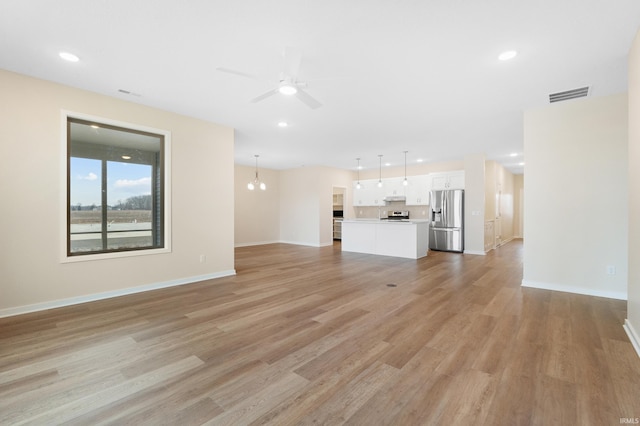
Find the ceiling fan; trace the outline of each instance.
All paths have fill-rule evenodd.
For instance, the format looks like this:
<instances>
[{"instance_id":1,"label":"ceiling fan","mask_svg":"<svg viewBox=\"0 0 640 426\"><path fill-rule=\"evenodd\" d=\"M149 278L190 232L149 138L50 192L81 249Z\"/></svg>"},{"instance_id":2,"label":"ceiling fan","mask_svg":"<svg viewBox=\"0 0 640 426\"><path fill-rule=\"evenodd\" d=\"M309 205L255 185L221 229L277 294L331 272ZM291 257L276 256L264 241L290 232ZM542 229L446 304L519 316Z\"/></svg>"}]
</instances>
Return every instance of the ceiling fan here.
<instances>
[{"instance_id":1,"label":"ceiling fan","mask_svg":"<svg viewBox=\"0 0 640 426\"><path fill-rule=\"evenodd\" d=\"M302 57L300 50L295 48L287 47L284 51L284 65L283 70L280 74L280 78L276 86L272 89L252 99L251 102L256 103L279 93L285 95L295 95L299 100L312 109L317 109L323 105L304 90L307 86L306 83L298 81L297 77ZM265 80L257 76L228 68L218 67L217 71L228 73L245 77L260 81Z\"/></svg>"}]
</instances>

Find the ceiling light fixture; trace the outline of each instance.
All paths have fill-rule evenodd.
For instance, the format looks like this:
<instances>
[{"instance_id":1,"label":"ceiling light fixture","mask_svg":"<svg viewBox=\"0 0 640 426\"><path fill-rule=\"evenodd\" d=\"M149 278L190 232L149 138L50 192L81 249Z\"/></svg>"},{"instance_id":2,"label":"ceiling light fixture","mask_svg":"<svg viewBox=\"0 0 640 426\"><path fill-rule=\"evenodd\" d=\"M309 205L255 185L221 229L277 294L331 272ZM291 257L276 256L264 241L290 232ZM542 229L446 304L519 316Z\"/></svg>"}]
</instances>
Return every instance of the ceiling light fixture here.
<instances>
[{"instance_id":1,"label":"ceiling light fixture","mask_svg":"<svg viewBox=\"0 0 640 426\"><path fill-rule=\"evenodd\" d=\"M408 186L407 174L406 170L407 166L407 155L408 151L404 151L404 175L405 175L403 183L404 186Z\"/></svg>"},{"instance_id":2,"label":"ceiling light fixture","mask_svg":"<svg viewBox=\"0 0 640 426\"><path fill-rule=\"evenodd\" d=\"M520 166L524 166L525 164L525 162L521 162L517 164Z\"/></svg>"},{"instance_id":3,"label":"ceiling light fixture","mask_svg":"<svg viewBox=\"0 0 640 426\"><path fill-rule=\"evenodd\" d=\"M293 95L297 93L297 89L294 84L289 81L285 80L283 81L282 81L278 89L278 90L281 94L288 95Z\"/></svg>"},{"instance_id":4,"label":"ceiling light fixture","mask_svg":"<svg viewBox=\"0 0 640 426\"><path fill-rule=\"evenodd\" d=\"M81 59L80 58L72 53L66 52L61 52L57 54L59 56L66 61L73 62L77 62Z\"/></svg>"},{"instance_id":5,"label":"ceiling light fixture","mask_svg":"<svg viewBox=\"0 0 640 426\"><path fill-rule=\"evenodd\" d=\"M254 155L255 159L255 176L253 181L249 182L247 186L249 190L253 190L257 187L258 187L262 190L266 190L266 185L264 182L260 182L258 175L258 159L259 155Z\"/></svg>"},{"instance_id":6,"label":"ceiling light fixture","mask_svg":"<svg viewBox=\"0 0 640 426\"><path fill-rule=\"evenodd\" d=\"M356 158L357 162L358 162L357 169L357 180L356 189L361 189L362 187L360 183L359 174L360 168L361 170L360 162L360 158Z\"/></svg>"},{"instance_id":7,"label":"ceiling light fixture","mask_svg":"<svg viewBox=\"0 0 640 426\"><path fill-rule=\"evenodd\" d=\"M122 155L121 158L125 160L130 160L132 157L129 155Z\"/></svg>"},{"instance_id":8,"label":"ceiling light fixture","mask_svg":"<svg viewBox=\"0 0 640 426\"><path fill-rule=\"evenodd\" d=\"M506 51L502 53L498 56L498 59L502 61L506 61L515 58L517 55L517 51L513 50L509 50L511 51Z\"/></svg>"},{"instance_id":9,"label":"ceiling light fixture","mask_svg":"<svg viewBox=\"0 0 640 426\"><path fill-rule=\"evenodd\" d=\"M288 123L284 121L282 121L278 123L278 127L284 128L288 126Z\"/></svg>"},{"instance_id":10,"label":"ceiling light fixture","mask_svg":"<svg viewBox=\"0 0 640 426\"><path fill-rule=\"evenodd\" d=\"M79 57L78 56L68 52L59 52L59 56L63 59L70 62L77 62L79 61Z\"/></svg>"},{"instance_id":11,"label":"ceiling light fixture","mask_svg":"<svg viewBox=\"0 0 640 426\"><path fill-rule=\"evenodd\" d=\"M384 155L378 155L379 157L379 181L377 185L380 189L383 185L381 179L381 175L382 157Z\"/></svg>"},{"instance_id":12,"label":"ceiling light fixture","mask_svg":"<svg viewBox=\"0 0 640 426\"><path fill-rule=\"evenodd\" d=\"M512 153L511 152L510 157L516 157L519 155L516 153Z\"/></svg>"}]
</instances>

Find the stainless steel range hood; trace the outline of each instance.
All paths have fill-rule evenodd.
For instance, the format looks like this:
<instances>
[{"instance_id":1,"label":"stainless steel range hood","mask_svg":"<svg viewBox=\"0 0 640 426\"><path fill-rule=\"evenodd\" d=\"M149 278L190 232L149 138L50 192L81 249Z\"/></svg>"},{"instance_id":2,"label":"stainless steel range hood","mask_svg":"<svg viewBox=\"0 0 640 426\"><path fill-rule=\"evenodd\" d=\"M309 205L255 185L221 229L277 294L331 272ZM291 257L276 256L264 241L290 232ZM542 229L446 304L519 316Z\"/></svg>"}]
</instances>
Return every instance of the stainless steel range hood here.
<instances>
[{"instance_id":1,"label":"stainless steel range hood","mask_svg":"<svg viewBox=\"0 0 640 426\"><path fill-rule=\"evenodd\" d=\"M406 201L406 196L402 195L389 195L384 198L383 201L388 202L393 202Z\"/></svg>"}]
</instances>

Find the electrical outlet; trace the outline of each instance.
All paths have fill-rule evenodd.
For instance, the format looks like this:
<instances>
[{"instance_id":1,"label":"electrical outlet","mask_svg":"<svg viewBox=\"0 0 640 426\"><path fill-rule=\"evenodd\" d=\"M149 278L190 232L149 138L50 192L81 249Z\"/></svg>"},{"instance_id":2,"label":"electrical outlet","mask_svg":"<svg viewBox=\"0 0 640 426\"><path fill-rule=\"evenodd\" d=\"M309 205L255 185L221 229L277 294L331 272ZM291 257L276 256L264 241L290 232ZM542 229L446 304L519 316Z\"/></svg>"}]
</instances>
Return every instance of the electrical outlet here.
<instances>
[{"instance_id":1,"label":"electrical outlet","mask_svg":"<svg viewBox=\"0 0 640 426\"><path fill-rule=\"evenodd\" d=\"M610 275L614 275L616 274L616 270L615 266L611 265L608 265L607 268L607 274Z\"/></svg>"}]
</instances>

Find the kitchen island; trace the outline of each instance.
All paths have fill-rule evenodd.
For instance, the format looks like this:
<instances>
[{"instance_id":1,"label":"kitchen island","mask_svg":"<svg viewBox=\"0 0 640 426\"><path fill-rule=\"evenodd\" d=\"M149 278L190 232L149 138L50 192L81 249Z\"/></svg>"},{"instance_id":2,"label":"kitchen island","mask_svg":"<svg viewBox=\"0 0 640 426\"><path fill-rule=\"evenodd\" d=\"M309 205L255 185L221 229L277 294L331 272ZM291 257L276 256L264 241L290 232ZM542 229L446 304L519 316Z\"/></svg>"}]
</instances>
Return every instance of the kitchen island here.
<instances>
[{"instance_id":1,"label":"kitchen island","mask_svg":"<svg viewBox=\"0 0 640 426\"><path fill-rule=\"evenodd\" d=\"M415 259L427 256L429 244L429 220L389 220L367 219L345 219L342 223L342 251L364 253Z\"/></svg>"}]
</instances>

